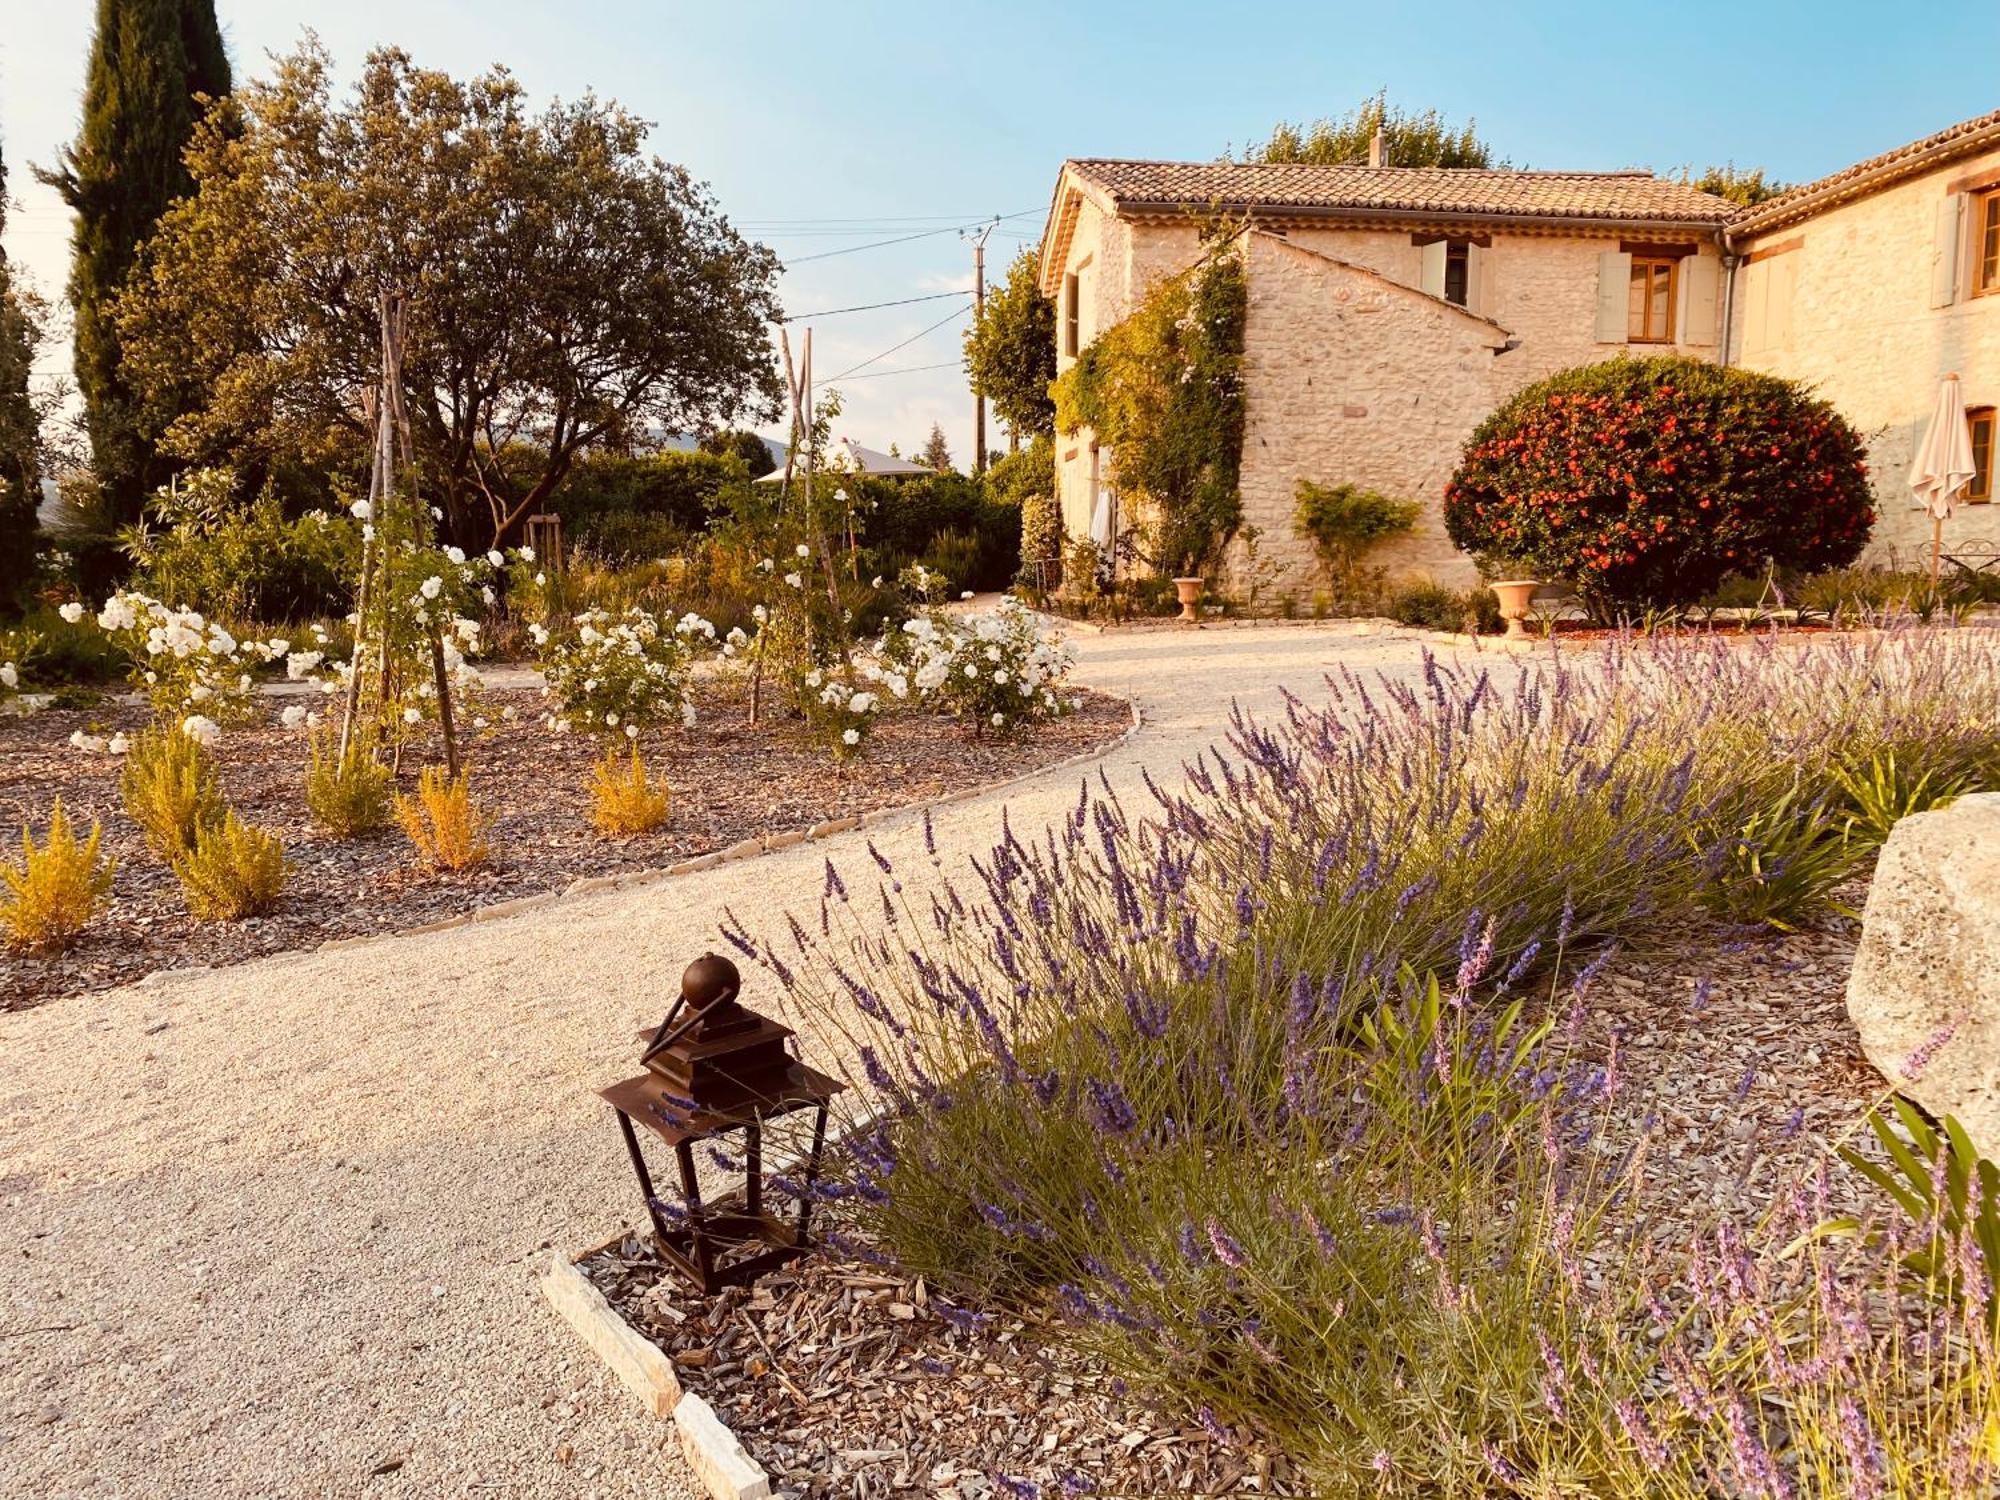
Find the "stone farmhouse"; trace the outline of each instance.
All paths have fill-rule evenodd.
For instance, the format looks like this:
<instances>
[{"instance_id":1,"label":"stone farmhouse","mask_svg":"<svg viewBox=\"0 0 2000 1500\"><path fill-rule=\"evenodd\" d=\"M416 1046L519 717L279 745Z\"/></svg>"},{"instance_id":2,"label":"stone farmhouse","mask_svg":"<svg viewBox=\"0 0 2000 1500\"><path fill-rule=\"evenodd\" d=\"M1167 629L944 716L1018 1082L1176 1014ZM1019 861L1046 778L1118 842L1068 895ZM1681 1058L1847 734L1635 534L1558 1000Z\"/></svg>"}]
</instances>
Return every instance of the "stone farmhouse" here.
<instances>
[{"instance_id":1,"label":"stone farmhouse","mask_svg":"<svg viewBox=\"0 0 2000 1500\"><path fill-rule=\"evenodd\" d=\"M1267 598L1309 599L1319 577L1311 549L1292 529L1296 481L1349 482L1425 503L1418 529L1378 553L1393 570L1468 583L1473 567L1445 538L1438 504L1463 444L1479 421L1519 388L1564 367L1626 354L1676 353L1731 361L1810 381L1868 435L1881 507L1877 553L1910 555L1929 524L1911 512L1903 477L1945 371L1961 373L1983 462L1971 499L1990 500L1999 364L2000 224L2000 111L1744 209L1680 182L1643 172L1589 173L1079 159L1063 164L1040 248L1041 289L1057 303L1058 372L1155 285L1197 261L1203 221L1218 214L1238 222L1249 297L1245 336L1246 429L1240 474L1245 526L1256 532L1256 571ZM1056 434L1057 492L1068 535L1118 534L1138 519L1120 511L1114 455L1086 429ZM1234 583L1245 584L1248 556L1240 541L1229 559Z\"/></svg>"}]
</instances>

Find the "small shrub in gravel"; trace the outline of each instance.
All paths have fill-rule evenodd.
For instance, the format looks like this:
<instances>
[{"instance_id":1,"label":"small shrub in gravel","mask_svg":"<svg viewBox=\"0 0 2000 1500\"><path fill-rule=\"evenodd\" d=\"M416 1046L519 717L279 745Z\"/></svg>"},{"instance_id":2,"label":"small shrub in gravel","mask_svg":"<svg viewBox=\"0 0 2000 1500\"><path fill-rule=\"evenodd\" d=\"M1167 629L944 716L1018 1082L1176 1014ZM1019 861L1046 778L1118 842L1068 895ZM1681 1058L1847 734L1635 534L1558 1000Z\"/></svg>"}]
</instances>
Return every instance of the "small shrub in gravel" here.
<instances>
[{"instance_id":1,"label":"small shrub in gravel","mask_svg":"<svg viewBox=\"0 0 2000 1500\"><path fill-rule=\"evenodd\" d=\"M654 831L667 825L671 811L671 793L664 780L651 777L635 742L626 757L609 750L593 769L591 784L591 822L600 832L612 837L628 837Z\"/></svg>"},{"instance_id":2,"label":"small shrub in gravel","mask_svg":"<svg viewBox=\"0 0 2000 1500\"><path fill-rule=\"evenodd\" d=\"M191 849L201 831L222 820L225 810L218 771L211 752L190 734L176 727L156 726L132 738L120 778L124 810L143 831L150 849L169 864Z\"/></svg>"},{"instance_id":3,"label":"small shrub in gravel","mask_svg":"<svg viewBox=\"0 0 2000 1500\"><path fill-rule=\"evenodd\" d=\"M441 767L428 767L421 773L415 795L398 797L395 806L397 821L422 861L435 869L458 873L483 863L491 852L487 837L494 820L491 814L473 802L467 772L454 777Z\"/></svg>"},{"instance_id":4,"label":"small shrub in gravel","mask_svg":"<svg viewBox=\"0 0 2000 1500\"><path fill-rule=\"evenodd\" d=\"M231 921L269 913L278 904L289 870L280 836L244 823L230 809L220 822L200 829L190 850L175 862L174 871L179 878L191 913L201 921Z\"/></svg>"},{"instance_id":5,"label":"small shrub in gravel","mask_svg":"<svg viewBox=\"0 0 2000 1500\"><path fill-rule=\"evenodd\" d=\"M112 883L115 865L99 858L101 827L94 823L86 840L78 841L59 797L54 802L42 845L38 849L30 829L22 830L23 859L0 870L11 896L0 902L0 926L5 928L9 948L31 953L56 953L70 948L104 904Z\"/></svg>"},{"instance_id":6,"label":"small shrub in gravel","mask_svg":"<svg viewBox=\"0 0 2000 1500\"><path fill-rule=\"evenodd\" d=\"M379 761L361 734L354 735L343 755L337 730L330 723L313 732L305 781L306 803L316 825L337 838L351 838L385 827L393 816L393 773Z\"/></svg>"},{"instance_id":7,"label":"small shrub in gravel","mask_svg":"<svg viewBox=\"0 0 2000 1500\"><path fill-rule=\"evenodd\" d=\"M1390 593L1386 605L1388 616L1406 626L1449 632L1490 633L1498 629L1500 623L1497 598L1490 589L1481 588L1466 592L1454 590L1432 581L1423 580L1401 586Z\"/></svg>"},{"instance_id":8,"label":"small shrub in gravel","mask_svg":"<svg viewBox=\"0 0 2000 1500\"><path fill-rule=\"evenodd\" d=\"M671 623L641 608L630 608L617 615L593 610L578 615L567 632L553 635L537 626L537 639L547 645L541 663L553 707L545 719L551 729L636 736L648 726L692 723L694 710L687 692L687 676L697 650L715 645L716 631L708 621L690 613Z\"/></svg>"}]
</instances>

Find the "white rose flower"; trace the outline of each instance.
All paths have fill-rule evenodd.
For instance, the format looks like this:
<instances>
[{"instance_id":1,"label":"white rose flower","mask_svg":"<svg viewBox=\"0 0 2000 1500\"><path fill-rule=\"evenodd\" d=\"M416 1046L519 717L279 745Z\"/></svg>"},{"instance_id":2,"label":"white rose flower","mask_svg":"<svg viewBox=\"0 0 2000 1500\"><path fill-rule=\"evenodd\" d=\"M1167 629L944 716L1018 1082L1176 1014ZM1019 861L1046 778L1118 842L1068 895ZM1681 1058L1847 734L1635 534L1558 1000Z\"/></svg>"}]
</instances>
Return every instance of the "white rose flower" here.
<instances>
[{"instance_id":1,"label":"white rose flower","mask_svg":"<svg viewBox=\"0 0 2000 1500\"><path fill-rule=\"evenodd\" d=\"M119 732L111 736L106 747L110 753L120 755L128 753L130 741L126 734Z\"/></svg>"},{"instance_id":2,"label":"white rose flower","mask_svg":"<svg viewBox=\"0 0 2000 1500\"><path fill-rule=\"evenodd\" d=\"M1000 727L1004 725L1005 721L1005 714L1000 712L995 712L991 717L991 722L994 727Z\"/></svg>"},{"instance_id":3,"label":"white rose flower","mask_svg":"<svg viewBox=\"0 0 2000 1500\"><path fill-rule=\"evenodd\" d=\"M486 555L486 561L496 568L504 564L504 556L498 549L491 549Z\"/></svg>"},{"instance_id":4,"label":"white rose flower","mask_svg":"<svg viewBox=\"0 0 2000 1500\"><path fill-rule=\"evenodd\" d=\"M796 556L802 559L810 556L810 548L805 544L798 544L795 549Z\"/></svg>"},{"instance_id":5,"label":"white rose flower","mask_svg":"<svg viewBox=\"0 0 2000 1500\"><path fill-rule=\"evenodd\" d=\"M16 664L10 660L0 665L0 685L10 690L18 689L19 681L19 674Z\"/></svg>"},{"instance_id":6,"label":"white rose flower","mask_svg":"<svg viewBox=\"0 0 2000 1500\"><path fill-rule=\"evenodd\" d=\"M353 502L350 507L351 514L356 518L364 522L372 521L373 509L369 501L364 499Z\"/></svg>"},{"instance_id":7,"label":"white rose flower","mask_svg":"<svg viewBox=\"0 0 2000 1500\"><path fill-rule=\"evenodd\" d=\"M532 547L524 545L517 549L517 554L521 561L531 563L536 560L536 553Z\"/></svg>"},{"instance_id":8,"label":"white rose flower","mask_svg":"<svg viewBox=\"0 0 2000 1500\"><path fill-rule=\"evenodd\" d=\"M441 577L432 574L420 586L420 593L425 600L434 600L438 598L441 592L443 584Z\"/></svg>"},{"instance_id":9,"label":"white rose flower","mask_svg":"<svg viewBox=\"0 0 2000 1500\"><path fill-rule=\"evenodd\" d=\"M604 721L608 727L616 728L620 722L619 715L615 712L608 712L604 715Z\"/></svg>"},{"instance_id":10,"label":"white rose flower","mask_svg":"<svg viewBox=\"0 0 2000 1500\"><path fill-rule=\"evenodd\" d=\"M861 735L858 729L850 728L843 732L842 740L845 745L852 747L860 743Z\"/></svg>"},{"instance_id":11,"label":"white rose flower","mask_svg":"<svg viewBox=\"0 0 2000 1500\"><path fill-rule=\"evenodd\" d=\"M414 724L421 720L421 711L415 707L406 707L402 716L405 723Z\"/></svg>"},{"instance_id":12,"label":"white rose flower","mask_svg":"<svg viewBox=\"0 0 2000 1500\"><path fill-rule=\"evenodd\" d=\"M297 729L305 722L308 710L300 705L286 706L281 715L281 721L286 729Z\"/></svg>"},{"instance_id":13,"label":"white rose flower","mask_svg":"<svg viewBox=\"0 0 2000 1500\"><path fill-rule=\"evenodd\" d=\"M624 733L629 740L636 740L640 733L638 726L634 724L628 724L625 728Z\"/></svg>"},{"instance_id":14,"label":"white rose flower","mask_svg":"<svg viewBox=\"0 0 2000 1500\"><path fill-rule=\"evenodd\" d=\"M794 589L802 589L803 583L801 575L796 572L786 573L784 580L785 584Z\"/></svg>"},{"instance_id":15,"label":"white rose flower","mask_svg":"<svg viewBox=\"0 0 2000 1500\"><path fill-rule=\"evenodd\" d=\"M71 602L62 605L59 610L59 614L64 621L71 624L78 624L82 619L85 612L84 607L81 603Z\"/></svg>"},{"instance_id":16,"label":"white rose flower","mask_svg":"<svg viewBox=\"0 0 2000 1500\"><path fill-rule=\"evenodd\" d=\"M466 561L466 554L462 549L456 546L450 546L445 549L445 554L449 562L455 565L462 564Z\"/></svg>"},{"instance_id":17,"label":"white rose flower","mask_svg":"<svg viewBox=\"0 0 2000 1500\"><path fill-rule=\"evenodd\" d=\"M222 735L221 727L214 721L201 715L190 715L182 723L182 732L197 744L206 747L212 747L219 742Z\"/></svg>"}]
</instances>

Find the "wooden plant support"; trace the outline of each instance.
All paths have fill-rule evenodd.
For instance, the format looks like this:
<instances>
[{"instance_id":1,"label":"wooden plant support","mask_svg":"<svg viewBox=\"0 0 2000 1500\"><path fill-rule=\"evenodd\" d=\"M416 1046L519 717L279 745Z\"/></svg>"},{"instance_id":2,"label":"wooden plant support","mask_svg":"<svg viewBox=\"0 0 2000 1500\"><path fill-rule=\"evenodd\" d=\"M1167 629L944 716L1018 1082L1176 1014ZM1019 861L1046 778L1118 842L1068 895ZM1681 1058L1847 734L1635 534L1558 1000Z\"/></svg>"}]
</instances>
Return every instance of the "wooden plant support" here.
<instances>
[{"instance_id":1,"label":"wooden plant support","mask_svg":"<svg viewBox=\"0 0 2000 1500\"><path fill-rule=\"evenodd\" d=\"M415 454L403 380L403 358L408 325L408 306L401 294L384 290L377 298L381 335L380 385L370 401L376 436L370 483L371 518L380 538L391 507L404 497L412 505L413 534L427 532L426 516L414 492ZM370 643L370 602L378 601L380 620L372 638L378 665L376 711L391 700L396 684L391 625L394 607L387 584L390 561L388 547L373 540L364 542L361 578L357 590L356 637L340 735L341 754L345 757L359 717L366 650ZM431 665L448 774L456 779L460 773L460 760L441 632L435 619L428 627ZM399 466L411 493L399 498L396 474Z\"/></svg>"}]
</instances>

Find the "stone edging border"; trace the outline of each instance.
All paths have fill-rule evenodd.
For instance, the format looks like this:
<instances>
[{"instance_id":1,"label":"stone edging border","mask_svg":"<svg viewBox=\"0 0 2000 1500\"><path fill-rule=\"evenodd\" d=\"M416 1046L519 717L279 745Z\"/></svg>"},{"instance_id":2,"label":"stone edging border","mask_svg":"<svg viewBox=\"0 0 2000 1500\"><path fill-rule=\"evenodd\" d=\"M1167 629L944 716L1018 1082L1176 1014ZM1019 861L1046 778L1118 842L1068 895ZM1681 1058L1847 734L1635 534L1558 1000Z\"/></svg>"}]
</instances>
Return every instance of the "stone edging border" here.
<instances>
[{"instance_id":1,"label":"stone edging border","mask_svg":"<svg viewBox=\"0 0 2000 1500\"><path fill-rule=\"evenodd\" d=\"M1068 631L1090 635L1148 634L1188 631L1266 629L1316 629L1328 635L1344 637L1379 637L1421 641L1482 651L1491 649L1513 654L1529 653L1550 643L1539 637L1513 641L1500 636L1479 636L1406 626L1384 617L1322 619L1266 617L1216 617L1192 626L1174 619L1153 619L1106 623L1076 620L1054 615Z\"/></svg>"},{"instance_id":2,"label":"stone edging border","mask_svg":"<svg viewBox=\"0 0 2000 1500\"><path fill-rule=\"evenodd\" d=\"M881 826L897 818L918 815L932 809L1000 793L1042 777L1101 760L1129 743L1145 725L1143 708L1129 699L1130 724L1120 734L1098 746L998 781L967 787L930 799L824 821L808 826L754 835L728 847L667 865L597 877L579 877L560 890L493 903L455 916L407 928L327 940L306 951L332 952L511 917L579 896L643 886L865 828ZM152 982L158 975L149 975L133 983ZM163 970L159 976L190 971Z\"/></svg>"},{"instance_id":3,"label":"stone edging border","mask_svg":"<svg viewBox=\"0 0 2000 1500\"><path fill-rule=\"evenodd\" d=\"M624 1239L622 1232L572 1260L550 1248L531 1257L534 1273L549 1304L653 1415L673 1421L683 1456L713 1500L768 1500L771 1490L768 1475L702 1396L683 1388L666 1353L630 1326L577 1267L577 1262Z\"/></svg>"}]
</instances>

